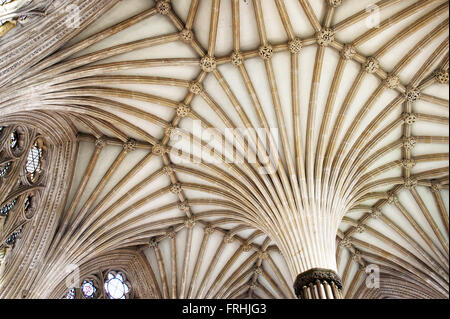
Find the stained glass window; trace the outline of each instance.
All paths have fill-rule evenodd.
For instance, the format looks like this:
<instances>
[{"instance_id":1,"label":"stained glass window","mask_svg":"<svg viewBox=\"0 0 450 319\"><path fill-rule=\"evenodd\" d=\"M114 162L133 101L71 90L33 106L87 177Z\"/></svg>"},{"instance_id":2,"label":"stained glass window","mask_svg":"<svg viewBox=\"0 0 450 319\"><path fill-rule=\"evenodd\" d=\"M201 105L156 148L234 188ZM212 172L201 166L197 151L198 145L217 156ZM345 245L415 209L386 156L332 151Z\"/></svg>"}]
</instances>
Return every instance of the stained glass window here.
<instances>
[{"instance_id":1,"label":"stained glass window","mask_svg":"<svg viewBox=\"0 0 450 319\"><path fill-rule=\"evenodd\" d=\"M110 272L107 277L107 281L105 283L105 290L107 294L110 299L126 299L127 294L129 293L130 289L126 282L125 281L124 276L120 273L116 273Z\"/></svg>"},{"instance_id":2,"label":"stained glass window","mask_svg":"<svg viewBox=\"0 0 450 319\"><path fill-rule=\"evenodd\" d=\"M25 214L28 218L32 217L30 215L30 212L32 212L32 200L33 200L31 195L27 195L24 202L24 210Z\"/></svg>"},{"instance_id":3,"label":"stained glass window","mask_svg":"<svg viewBox=\"0 0 450 319\"><path fill-rule=\"evenodd\" d=\"M0 208L0 216L7 216L16 203L17 202L17 198L14 199L14 200Z\"/></svg>"},{"instance_id":4,"label":"stained glass window","mask_svg":"<svg viewBox=\"0 0 450 319\"><path fill-rule=\"evenodd\" d=\"M18 134L16 130L14 130L11 134L10 138L11 148L11 149L15 149L18 144Z\"/></svg>"},{"instance_id":5,"label":"stained glass window","mask_svg":"<svg viewBox=\"0 0 450 319\"><path fill-rule=\"evenodd\" d=\"M81 290L85 298L90 299L94 298L95 294L97 290L92 280L85 280L82 285L81 288Z\"/></svg>"},{"instance_id":6,"label":"stained glass window","mask_svg":"<svg viewBox=\"0 0 450 319\"><path fill-rule=\"evenodd\" d=\"M39 148L37 142L35 142L28 155L27 161L26 164L26 170L31 176L32 179L35 175L41 168L42 148Z\"/></svg>"},{"instance_id":7,"label":"stained glass window","mask_svg":"<svg viewBox=\"0 0 450 319\"><path fill-rule=\"evenodd\" d=\"M71 288L73 289L70 289L67 293L65 297L65 299L75 299L76 293L75 288Z\"/></svg>"},{"instance_id":8,"label":"stained glass window","mask_svg":"<svg viewBox=\"0 0 450 319\"><path fill-rule=\"evenodd\" d=\"M20 228L12 234L7 238L6 243L7 245L12 246L14 245L21 232L22 232L22 228Z\"/></svg>"},{"instance_id":9,"label":"stained glass window","mask_svg":"<svg viewBox=\"0 0 450 319\"><path fill-rule=\"evenodd\" d=\"M32 196L28 195L25 200L24 204L24 208L26 212L30 207L31 205L31 197Z\"/></svg>"},{"instance_id":10,"label":"stained glass window","mask_svg":"<svg viewBox=\"0 0 450 319\"><path fill-rule=\"evenodd\" d=\"M131 291L131 287L125 276L122 272L116 271L109 271L104 279L104 289L99 288L97 280L90 277L82 282L80 289L83 297L86 299L109 298L110 299L128 299ZM62 298L65 299L76 299L77 292L75 288L73 288L68 290ZM102 290L102 292L98 291Z\"/></svg>"},{"instance_id":11,"label":"stained glass window","mask_svg":"<svg viewBox=\"0 0 450 319\"><path fill-rule=\"evenodd\" d=\"M0 177L4 177L8 171L11 165L11 162L9 162L4 165L5 166L0 166Z\"/></svg>"}]
</instances>

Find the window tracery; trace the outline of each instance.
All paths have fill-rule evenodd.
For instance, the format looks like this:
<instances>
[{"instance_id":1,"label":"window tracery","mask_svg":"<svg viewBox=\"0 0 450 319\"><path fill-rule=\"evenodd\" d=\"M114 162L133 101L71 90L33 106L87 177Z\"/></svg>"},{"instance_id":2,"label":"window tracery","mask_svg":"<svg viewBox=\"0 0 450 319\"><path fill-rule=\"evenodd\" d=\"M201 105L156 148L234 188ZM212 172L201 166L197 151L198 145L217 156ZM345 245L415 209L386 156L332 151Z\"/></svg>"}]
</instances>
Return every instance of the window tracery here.
<instances>
[{"instance_id":1,"label":"window tracery","mask_svg":"<svg viewBox=\"0 0 450 319\"><path fill-rule=\"evenodd\" d=\"M68 289L62 299L129 299L133 297L132 292L132 286L128 280L124 271L118 270L110 270L108 271L100 272L99 274L86 276L83 280L79 289L73 288Z\"/></svg>"},{"instance_id":2,"label":"window tracery","mask_svg":"<svg viewBox=\"0 0 450 319\"><path fill-rule=\"evenodd\" d=\"M7 174L11 166L12 162L10 161L8 162L4 165L0 166L0 177L5 177Z\"/></svg>"},{"instance_id":3,"label":"window tracery","mask_svg":"<svg viewBox=\"0 0 450 319\"><path fill-rule=\"evenodd\" d=\"M11 133L10 138L10 146L12 150L16 149L16 148L18 145L19 140L19 136L16 130L15 130Z\"/></svg>"},{"instance_id":4,"label":"window tracery","mask_svg":"<svg viewBox=\"0 0 450 319\"><path fill-rule=\"evenodd\" d=\"M8 216L9 212L12 210L15 205L17 201L17 197L10 202L6 204L0 208L0 216Z\"/></svg>"},{"instance_id":5,"label":"window tracery","mask_svg":"<svg viewBox=\"0 0 450 319\"><path fill-rule=\"evenodd\" d=\"M97 290L97 289L93 281L91 280L84 280L81 286L81 290L83 295L86 299L91 299L95 298Z\"/></svg>"},{"instance_id":6,"label":"window tracery","mask_svg":"<svg viewBox=\"0 0 450 319\"><path fill-rule=\"evenodd\" d=\"M107 276L107 280L105 283L105 291L110 299L126 299L127 296L130 291L129 284L125 279L125 277L122 273L118 272L119 273L113 272L109 272Z\"/></svg>"},{"instance_id":7,"label":"window tracery","mask_svg":"<svg viewBox=\"0 0 450 319\"><path fill-rule=\"evenodd\" d=\"M7 238L5 244L11 247L13 247L15 245L16 241L19 237L22 232L23 228L24 227L20 227L19 229L14 232Z\"/></svg>"},{"instance_id":8,"label":"window tracery","mask_svg":"<svg viewBox=\"0 0 450 319\"><path fill-rule=\"evenodd\" d=\"M40 200L40 189L35 186L43 186L44 179L40 178L43 174L43 169L45 166L45 158L47 151L46 143L36 130L20 125L9 125L11 126L0 125L0 185L1 189L0 194L0 249L6 250L5 254L12 249L20 238L25 226L33 217L38 208Z\"/></svg>"},{"instance_id":9,"label":"window tracery","mask_svg":"<svg viewBox=\"0 0 450 319\"><path fill-rule=\"evenodd\" d=\"M70 288L65 297L65 299L75 299L76 293L76 292L75 288Z\"/></svg>"},{"instance_id":10,"label":"window tracery","mask_svg":"<svg viewBox=\"0 0 450 319\"><path fill-rule=\"evenodd\" d=\"M24 215L27 220L31 219L34 215L36 211L39 201L39 193L37 192L34 192L27 194L24 199L23 208Z\"/></svg>"},{"instance_id":11,"label":"window tracery","mask_svg":"<svg viewBox=\"0 0 450 319\"><path fill-rule=\"evenodd\" d=\"M31 182L34 181L38 174L40 173L42 165L43 150L42 145L42 141L41 143L39 139L34 142L28 154L27 161L25 167L27 175L27 176Z\"/></svg>"},{"instance_id":12,"label":"window tracery","mask_svg":"<svg viewBox=\"0 0 450 319\"><path fill-rule=\"evenodd\" d=\"M34 133L33 131L19 125L15 126L9 127L4 127L5 134L9 134L9 149L6 153L11 155L13 157L17 158L21 158L26 149L30 139Z\"/></svg>"}]
</instances>

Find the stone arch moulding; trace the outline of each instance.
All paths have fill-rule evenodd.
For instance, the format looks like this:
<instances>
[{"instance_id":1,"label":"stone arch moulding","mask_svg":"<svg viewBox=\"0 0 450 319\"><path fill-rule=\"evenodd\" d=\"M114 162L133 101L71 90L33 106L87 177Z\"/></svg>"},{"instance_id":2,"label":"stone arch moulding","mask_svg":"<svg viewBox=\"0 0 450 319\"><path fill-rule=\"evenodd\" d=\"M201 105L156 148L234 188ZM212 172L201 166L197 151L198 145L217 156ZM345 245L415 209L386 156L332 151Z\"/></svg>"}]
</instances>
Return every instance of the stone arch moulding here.
<instances>
[{"instance_id":1,"label":"stone arch moulding","mask_svg":"<svg viewBox=\"0 0 450 319\"><path fill-rule=\"evenodd\" d=\"M1 115L0 125L6 128L20 126L32 132L32 136L27 139L26 151L13 164L11 174L7 175L2 182L2 192L0 196L3 203L15 198L21 199L13 209L4 226L11 224L12 231L22 227L21 232L13 247L3 256L0 268L1 276L0 285L4 294L9 288L17 296L25 297L31 282L18 275L22 272L31 278L39 273L41 267L45 260L45 255L51 245L52 237L62 213L62 209L67 197L74 168L73 157L77 150L76 136L71 123L61 116L40 112L23 113L19 112ZM24 182L28 152L34 137L45 136L46 149L45 162L41 176L30 185ZM31 202L26 211L25 206L26 196L31 194L38 203ZM6 153L2 151L2 156L11 156ZM8 142L4 141L4 145L8 147ZM7 229L3 229L4 233L7 234Z\"/></svg>"},{"instance_id":2,"label":"stone arch moulding","mask_svg":"<svg viewBox=\"0 0 450 319\"><path fill-rule=\"evenodd\" d=\"M257 298L378 298L407 296L449 298L448 137L448 2L444 0L380 0L375 3L382 14L376 28L367 24L369 0L251 0L128 1L104 0L59 1L60 10L51 9L22 28L16 27L0 38L0 125L22 127L17 132L37 131L49 146L40 193L41 202L17 244L1 265L0 297L61 298L68 265L79 265L89 277L99 260L135 254L150 265L145 272L152 291L141 291L138 297ZM21 146L16 150L2 152L0 198L10 202L18 193L13 175L36 187L26 175L18 175ZM373 265L380 268L381 287L377 291L366 289L366 279L373 275ZM224 147L211 153L209 136L216 134ZM266 136L246 135L251 130L264 129ZM209 134L197 134L196 123ZM76 14L78 27L68 24ZM203 161L205 152L216 161ZM261 148L262 138L270 141ZM227 160L231 152L236 160Z\"/></svg>"},{"instance_id":3,"label":"stone arch moulding","mask_svg":"<svg viewBox=\"0 0 450 319\"><path fill-rule=\"evenodd\" d=\"M108 254L97 256L78 267L77 271L80 281L78 287L84 279L90 276L100 274L104 275L109 271L121 271L126 275L127 281L131 284L133 293L132 297L139 299L150 299L159 298L155 284L155 278L146 258L140 250L130 249L122 249ZM70 287L67 287L67 283L74 282L73 280L66 277L63 281L56 286L52 292L48 294L47 298L56 299L60 299L66 295ZM107 296L101 297L107 299ZM72 276L75 272L70 274Z\"/></svg>"}]
</instances>

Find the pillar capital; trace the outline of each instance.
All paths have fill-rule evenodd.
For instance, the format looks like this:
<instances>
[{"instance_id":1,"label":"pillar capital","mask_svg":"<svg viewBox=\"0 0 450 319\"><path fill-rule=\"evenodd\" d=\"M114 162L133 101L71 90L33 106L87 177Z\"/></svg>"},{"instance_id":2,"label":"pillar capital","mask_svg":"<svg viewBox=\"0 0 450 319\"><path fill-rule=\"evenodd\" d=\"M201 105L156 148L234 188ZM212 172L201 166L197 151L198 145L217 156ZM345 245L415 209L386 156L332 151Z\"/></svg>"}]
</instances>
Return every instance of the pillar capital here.
<instances>
[{"instance_id":1,"label":"pillar capital","mask_svg":"<svg viewBox=\"0 0 450 319\"><path fill-rule=\"evenodd\" d=\"M308 289L310 288L310 285L316 286L318 280L320 283L327 282L330 286L334 286L341 291L342 289L342 282L338 274L334 271L329 269L319 268L314 268L306 271L298 275L296 279L294 284L294 288L296 295L300 298L304 299L303 295L304 293L304 287Z\"/></svg>"}]
</instances>

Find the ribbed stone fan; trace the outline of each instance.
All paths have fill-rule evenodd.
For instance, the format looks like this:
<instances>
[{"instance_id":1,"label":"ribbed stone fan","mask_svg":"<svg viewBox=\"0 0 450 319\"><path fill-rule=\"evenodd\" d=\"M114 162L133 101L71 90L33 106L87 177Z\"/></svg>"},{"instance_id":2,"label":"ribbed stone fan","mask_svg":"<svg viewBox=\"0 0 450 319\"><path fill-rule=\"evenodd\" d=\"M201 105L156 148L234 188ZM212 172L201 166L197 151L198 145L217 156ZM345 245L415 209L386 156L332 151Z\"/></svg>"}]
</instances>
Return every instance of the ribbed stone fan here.
<instances>
[{"instance_id":1,"label":"ribbed stone fan","mask_svg":"<svg viewBox=\"0 0 450 319\"><path fill-rule=\"evenodd\" d=\"M94 20L93 7L103 1L79 1L83 32L70 40L60 36L59 49L15 74L6 68L14 63L14 57L0 61L1 126L35 114L45 114L73 132L73 155L67 176L66 205L62 204L42 257L43 269L27 275L36 278L28 289L30 297L48 296L66 276L62 270L68 264L83 264L109 252L136 246L148 258L154 296L169 298L294 298L293 284L298 275L319 267L339 273L343 284L342 296L328 287L297 293L300 297L359 298L448 298L448 2L443 0L382 0L372 5L370 0L261 0L247 1L193 0L109 2L110 9ZM17 270L5 268L0 296L9 296L19 292L11 287ZM374 269L380 276L380 286L374 289L368 283ZM213 242L209 239L210 229L216 230ZM8 49L8 37L0 46Z\"/></svg>"}]
</instances>

